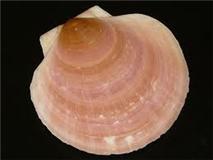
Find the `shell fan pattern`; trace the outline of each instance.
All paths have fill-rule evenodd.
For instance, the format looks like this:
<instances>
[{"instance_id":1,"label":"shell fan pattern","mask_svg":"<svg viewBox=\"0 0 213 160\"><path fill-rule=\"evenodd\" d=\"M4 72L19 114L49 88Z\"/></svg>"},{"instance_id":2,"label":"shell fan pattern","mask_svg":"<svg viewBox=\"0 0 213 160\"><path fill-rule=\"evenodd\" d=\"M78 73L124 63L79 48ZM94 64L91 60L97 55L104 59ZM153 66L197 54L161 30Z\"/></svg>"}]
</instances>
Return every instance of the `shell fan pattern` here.
<instances>
[{"instance_id":1,"label":"shell fan pattern","mask_svg":"<svg viewBox=\"0 0 213 160\"><path fill-rule=\"evenodd\" d=\"M72 19L41 36L41 42L45 57L34 73L30 88L31 92L31 97L37 113L42 122L52 133L62 141L81 150L91 153L103 155L127 153L144 147L158 138L168 130L177 118L184 104L187 95L189 83L188 68L181 49L177 41L171 32L167 27L157 20L148 16L140 14L131 14L119 16L112 16L97 6L95 6L76 17Z\"/></svg>"}]
</instances>

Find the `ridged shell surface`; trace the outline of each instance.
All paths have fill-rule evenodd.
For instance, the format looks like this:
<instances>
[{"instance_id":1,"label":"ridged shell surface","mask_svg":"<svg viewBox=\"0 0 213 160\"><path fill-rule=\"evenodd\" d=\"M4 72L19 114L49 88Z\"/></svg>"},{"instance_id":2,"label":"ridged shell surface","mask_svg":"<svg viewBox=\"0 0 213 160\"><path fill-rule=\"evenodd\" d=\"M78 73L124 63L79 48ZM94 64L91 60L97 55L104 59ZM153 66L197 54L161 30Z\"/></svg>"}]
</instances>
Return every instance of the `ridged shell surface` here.
<instances>
[{"instance_id":1,"label":"ridged shell surface","mask_svg":"<svg viewBox=\"0 0 213 160\"><path fill-rule=\"evenodd\" d=\"M179 44L168 28L154 18L140 14L128 14L130 15L88 18L75 18L68 21L62 26L55 40L44 59L35 71L31 85L31 97L40 119L54 135L64 142L86 152L103 155L127 153L142 148L159 137L168 130L177 118L183 106L188 90L189 81L187 66Z\"/></svg>"}]
</instances>

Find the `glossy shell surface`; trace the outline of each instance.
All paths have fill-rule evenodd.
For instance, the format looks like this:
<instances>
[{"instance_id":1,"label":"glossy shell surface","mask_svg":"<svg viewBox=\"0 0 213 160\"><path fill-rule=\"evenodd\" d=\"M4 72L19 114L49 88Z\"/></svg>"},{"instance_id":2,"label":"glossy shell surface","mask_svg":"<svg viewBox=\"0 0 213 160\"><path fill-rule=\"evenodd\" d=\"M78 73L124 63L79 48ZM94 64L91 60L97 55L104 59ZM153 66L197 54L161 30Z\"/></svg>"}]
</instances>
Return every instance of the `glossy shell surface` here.
<instances>
[{"instance_id":1,"label":"glossy shell surface","mask_svg":"<svg viewBox=\"0 0 213 160\"><path fill-rule=\"evenodd\" d=\"M145 15L139 14L133 14L118 16L111 16L100 8L96 7L85 12L79 16L70 20L41 37L41 42L45 57L34 73L31 85L31 97L40 119L54 135L64 142L81 150L91 153L105 155L127 153L142 148L158 138L168 130L177 118L183 106L188 91L189 79L187 66L181 49L177 41L169 29L155 19Z\"/></svg>"}]
</instances>

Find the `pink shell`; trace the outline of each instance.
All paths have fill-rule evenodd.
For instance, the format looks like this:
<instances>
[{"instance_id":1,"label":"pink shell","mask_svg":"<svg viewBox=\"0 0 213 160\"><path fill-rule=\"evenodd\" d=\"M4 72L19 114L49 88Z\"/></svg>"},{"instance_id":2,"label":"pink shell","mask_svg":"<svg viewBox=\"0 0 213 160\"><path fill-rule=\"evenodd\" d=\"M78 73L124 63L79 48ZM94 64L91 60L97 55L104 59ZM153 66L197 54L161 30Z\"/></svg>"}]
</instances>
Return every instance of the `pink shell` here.
<instances>
[{"instance_id":1,"label":"pink shell","mask_svg":"<svg viewBox=\"0 0 213 160\"><path fill-rule=\"evenodd\" d=\"M56 40L48 51L45 58L35 71L31 85L31 97L39 117L45 126L57 137L64 142L86 152L103 155L127 153L142 148L159 137L168 130L177 118L183 106L188 91L189 81L187 66L179 44L171 32L161 23L155 19L141 14L131 14L114 17L78 18L67 21L61 28L58 35L56 36Z\"/></svg>"}]
</instances>

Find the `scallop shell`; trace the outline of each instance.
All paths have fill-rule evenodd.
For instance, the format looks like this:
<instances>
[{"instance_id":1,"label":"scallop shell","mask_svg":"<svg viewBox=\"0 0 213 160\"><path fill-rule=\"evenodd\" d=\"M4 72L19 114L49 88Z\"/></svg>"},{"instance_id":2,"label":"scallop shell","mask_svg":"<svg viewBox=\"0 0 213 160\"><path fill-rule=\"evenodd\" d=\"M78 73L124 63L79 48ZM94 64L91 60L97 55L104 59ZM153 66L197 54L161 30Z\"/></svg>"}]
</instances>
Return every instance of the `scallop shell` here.
<instances>
[{"instance_id":1,"label":"scallop shell","mask_svg":"<svg viewBox=\"0 0 213 160\"><path fill-rule=\"evenodd\" d=\"M41 36L41 42L45 58L35 71L30 88L31 92L31 98L39 117L45 126L57 137L64 142L86 152L103 155L127 153L142 148L158 138L168 130L177 118L183 106L188 91L189 81L187 66L179 44L169 29L155 19L142 14L131 14L119 16L111 16L106 12L97 6L94 7Z\"/></svg>"}]
</instances>

